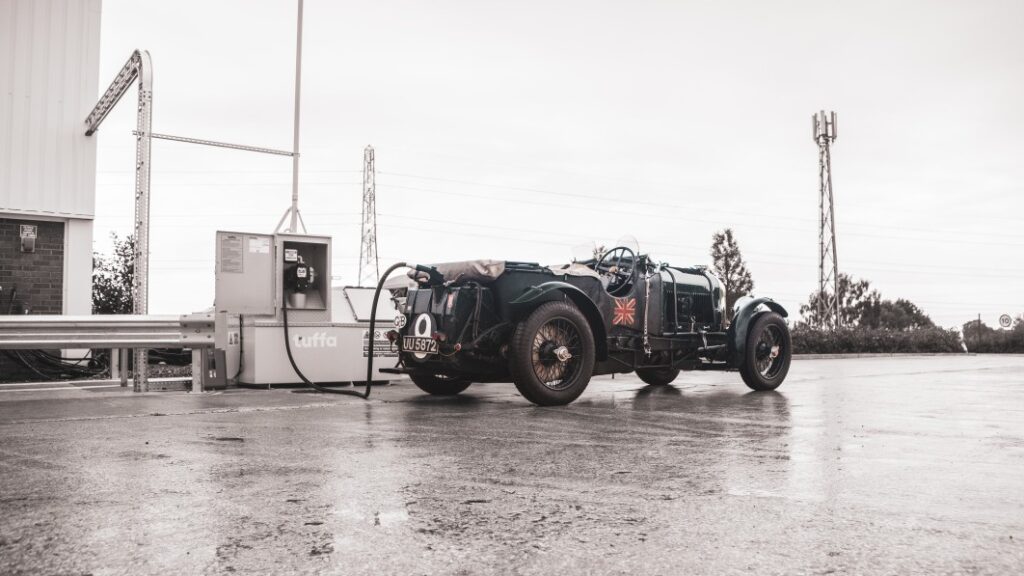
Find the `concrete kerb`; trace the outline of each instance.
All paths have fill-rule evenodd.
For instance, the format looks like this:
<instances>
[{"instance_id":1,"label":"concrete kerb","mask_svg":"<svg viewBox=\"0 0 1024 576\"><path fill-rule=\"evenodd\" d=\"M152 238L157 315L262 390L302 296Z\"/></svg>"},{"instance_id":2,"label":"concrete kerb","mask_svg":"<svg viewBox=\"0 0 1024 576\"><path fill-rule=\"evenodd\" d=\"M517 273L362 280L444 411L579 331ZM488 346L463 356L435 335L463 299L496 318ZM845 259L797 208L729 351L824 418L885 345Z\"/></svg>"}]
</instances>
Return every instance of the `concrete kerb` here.
<instances>
[{"instance_id":1,"label":"concrete kerb","mask_svg":"<svg viewBox=\"0 0 1024 576\"><path fill-rule=\"evenodd\" d=\"M794 354L792 359L796 360L839 359L871 358L901 357L919 357L942 356L977 356L979 353L965 353L961 352L957 353L928 353L920 352L918 353L844 353L822 354ZM1024 356L1024 354L1000 354L1000 356Z\"/></svg>"}]
</instances>

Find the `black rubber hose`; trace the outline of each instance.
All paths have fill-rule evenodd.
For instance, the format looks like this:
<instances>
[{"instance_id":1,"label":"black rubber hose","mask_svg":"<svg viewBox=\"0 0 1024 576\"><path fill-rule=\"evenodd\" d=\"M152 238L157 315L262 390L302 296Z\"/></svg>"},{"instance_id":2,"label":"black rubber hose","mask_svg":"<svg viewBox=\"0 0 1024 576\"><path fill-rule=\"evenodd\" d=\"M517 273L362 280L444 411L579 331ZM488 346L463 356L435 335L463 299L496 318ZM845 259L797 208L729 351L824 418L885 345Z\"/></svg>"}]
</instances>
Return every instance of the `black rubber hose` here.
<instances>
[{"instance_id":1,"label":"black rubber hose","mask_svg":"<svg viewBox=\"0 0 1024 576\"><path fill-rule=\"evenodd\" d=\"M380 294L387 278L396 269L409 266L404 262L399 262L388 268L381 277L377 286L372 303L369 331L368 346L367 379L365 394L364 398L368 398L371 390L372 383L375 335L376 312ZM420 266L414 266L416 269L430 274L432 269Z\"/></svg>"},{"instance_id":2,"label":"black rubber hose","mask_svg":"<svg viewBox=\"0 0 1024 576\"><path fill-rule=\"evenodd\" d=\"M366 390L362 393L352 390L333 389L321 386L310 380L302 373L294 360L290 346L287 299L283 297L284 331L287 355L293 369L302 381L309 386L321 392L348 395L368 399L372 388L374 335L376 316L376 311L380 293L388 276L397 268L408 267L404 261L393 265L387 269L381 277L376 288L371 309L367 370Z\"/></svg>"},{"instance_id":3,"label":"black rubber hose","mask_svg":"<svg viewBox=\"0 0 1024 576\"><path fill-rule=\"evenodd\" d=\"M298 367L293 357L290 345L287 296L282 298L283 306L282 306L284 321L284 332L287 356L294 371L305 384L323 393L331 393L347 395L359 397L365 399L366 396L362 393L351 390L343 390L330 388L321 386L307 378Z\"/></svg>"},{"instance_id":4,"label":"black rubber hose","mask_svg":"<svg viewBox=\"0 0 1024 576\"><path fill-rule=\"evenodd\" d=\"M17 293L17 286L13 286L11 291L11 295L9 299L6 311L7 316L12 314L14 301Z\"/></svg>"}]
</instances>

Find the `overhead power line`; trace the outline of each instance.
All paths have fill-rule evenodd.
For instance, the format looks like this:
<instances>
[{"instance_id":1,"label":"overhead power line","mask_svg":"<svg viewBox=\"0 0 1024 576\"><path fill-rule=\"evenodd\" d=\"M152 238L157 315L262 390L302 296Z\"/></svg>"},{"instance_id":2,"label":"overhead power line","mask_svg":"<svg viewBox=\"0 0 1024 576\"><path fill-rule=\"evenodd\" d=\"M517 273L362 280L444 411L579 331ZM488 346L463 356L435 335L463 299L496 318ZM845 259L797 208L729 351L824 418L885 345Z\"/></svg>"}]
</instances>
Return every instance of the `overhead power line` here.
<instances>
[{"instance_id":1,"label":"overhead power line","mask_svg":"<svg viewBox=\"0 0 1024 576\"><path fill-rule=\"evenodd\" d=\"M474 181L463 179L455 179L420 175L407 173L378 170L378 174L403 178L458 184L464 186L473 186L531 193L559 197L581 198L585 200L623 204L625 196L607 196L591 193L579 193ZM737 215L750 216L762 218L765 213L724 208L708 207L692 201L682 203L668 200L645 200L633 194L629 194L628 199L629 205L647 205L662 210L673 207L690 211L698 207L701 212L719 212L727 214L733 222ZM995 232L991 231L979 232L964 230L943 229L943 234L947 236L953 234L958 236L967 235L987 237L1012 238L1024 239L1024 235L1007 232ZM870 223L849 223L856 228L862 228L935 233L934 228L928 228L899 225L889 225ZM788 215L772 214L772 220L787 220L818 224L818 219ZM698 199L702 193L714 193L717 197L720 193L716 191L701 190L695 193ZM455 193L446 191L442 192L431 190L436 193ZM488 196L483 198L490 200L495 198Z\"/></svg>"},{"instance_id":2,"label":"overhead power line","mask_svg":"<svg viewBox=\"0 0 1024 576\"><path fill-rule=\"evenodd\" d=\"M631 215L669 220L676 222L696 222L725 227L736 226L736 220L713 220L683 216L686 212L681 208L676 212L667 211L671 205L661 205L658 212L643 212L615 207L615 213L619 215ZM959 245L966 244L1004 247L1009 246L1019 246L1024 248L1024 244L1007 243L1003 241L985 242L950 237L938 238L927 238L898 236L852 232L845 232L844 235L850 236ZM489 202L498 201L518 205L524 204L524 199L515 197L503 197L483 196L466 192L457 192L390 183L381 181L379 187L425 192L435 195L443 195L473 199ZM530 199L529 205L549 206L570 209L574 211L585 211L608 214L608 207L580 204L570 204ZM747 228L767 229L790 232L794 230L794 226L778 226L769 224L744 222L743 226Z\"/></svg>"}]
</instances>

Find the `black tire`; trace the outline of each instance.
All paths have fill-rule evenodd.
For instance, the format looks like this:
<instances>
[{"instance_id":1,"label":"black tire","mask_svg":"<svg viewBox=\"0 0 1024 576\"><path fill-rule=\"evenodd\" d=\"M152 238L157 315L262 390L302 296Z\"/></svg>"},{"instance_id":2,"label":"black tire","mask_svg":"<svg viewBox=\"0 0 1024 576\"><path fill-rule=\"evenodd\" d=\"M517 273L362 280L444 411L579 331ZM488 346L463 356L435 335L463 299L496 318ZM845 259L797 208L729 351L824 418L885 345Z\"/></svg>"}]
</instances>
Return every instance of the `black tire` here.
<instances>
[{"instance_id":1,"label":"black tire","mask_svg":"<svg viewBox=\"0 0 1024 576\"><path fill-rule=\"evenodd\" d=\"M651 385L666 385L671 384L678 376L681 370L669 368L650 368L646 369L640 368L636 370L637 376L645 383Z\"/></svg>"},{"instance_id":2,"label":"black tire","mask_svg":"<svg viewBox=\"0 0 1024 576\"><path fill-rule=\"evenodd\" d=\"M543 406L564 405L573 401L585 390L592 376L595 357L595 346L592 332L586 319L573 303L565 301L543 303L522 322L518 324L512 336L509 353L510 369L515 384L520 393L532 403ZM565 360L560 360L558 354L562 347L572 356Z\"/></svg>"},{"instance_id":3,"label":"black tire","mask_svg":"<svg viewBox=\"0 0 1024 576\"><path fill-rule=\"evenodd\" d=\"M411 373L410 377L415 385L428 394L442 396L452 396L460 393L469 387L471 383L469 380L428 373Z\"/></svg>"},{"instance_id":4,"label":"black tire","mask_svg":"<svg viewBox=\"0 0 1024 576\"><path fill-rule=\"evenodd\" d=\"M747 334L745 353L740 370L743 379L748 387L756 391L767 391L774 390L782 384L789 370L792 354L790 331L784 320L778 313L768 312L757 317Z\"/></svg>"}]
</instances>

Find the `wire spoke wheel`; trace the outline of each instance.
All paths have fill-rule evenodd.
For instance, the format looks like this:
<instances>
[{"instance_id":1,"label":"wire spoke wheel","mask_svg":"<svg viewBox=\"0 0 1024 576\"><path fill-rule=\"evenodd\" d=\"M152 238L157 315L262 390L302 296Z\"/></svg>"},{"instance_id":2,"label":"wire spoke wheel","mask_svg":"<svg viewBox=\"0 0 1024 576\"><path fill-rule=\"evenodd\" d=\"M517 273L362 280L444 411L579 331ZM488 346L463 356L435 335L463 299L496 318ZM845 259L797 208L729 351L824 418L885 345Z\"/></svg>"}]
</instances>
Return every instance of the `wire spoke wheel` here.
<instances>
[{"instance_id":1,"label":"wire spoke wheel","mask_svg":"<svg viewBox=\"0 0 1024 576\"><path fill-rule=\"evenodd\" d=\"M586 388L593 372L595 359L595 346L594 337L586 317L573 303L567 300L559 300L541 304L516 326L509 343L509 366L512 379L520 393L529 401L542 406L566 405L576 399Z\"/></svg>"},{"instance_id":2,"label":"wire spoke wheel","mask_svg":"<svg viewBox=\"0 0 1024 576\"><path fill-rule=\"evenodd\" d=\"M562 390L569 386L579 369L581 357L581 338L577 327L565 318L553 318L541 326L534 336L531 355L534 373L539 381L552 390Z\"/></svg>"},{"instance_id":3,"label":"wire spoke wheel","mask_svg":"<svg viewBox=\"0 0 1024 576\"><path fill-rule=\"evenodd\" d=\"M760 333L756 346L755 353L757 368L761 375L767 378L775 378L782 365L783 339L780 327L773 325L769 325Z\"/></svg>"},{"instance_id":4,"label":"wire spoke wheel","mask_svg":"<svg viewBox=\"0 0 1024 576\"><path fill-rule=\"evenodd\" d=\"M752 390L774 390L782 383L788 373L792 354L790 333L784 319L774 311L757 316L753 321L747 334L746 345L740 371L744 381Z\"/></svg>"}]
</instances>

